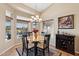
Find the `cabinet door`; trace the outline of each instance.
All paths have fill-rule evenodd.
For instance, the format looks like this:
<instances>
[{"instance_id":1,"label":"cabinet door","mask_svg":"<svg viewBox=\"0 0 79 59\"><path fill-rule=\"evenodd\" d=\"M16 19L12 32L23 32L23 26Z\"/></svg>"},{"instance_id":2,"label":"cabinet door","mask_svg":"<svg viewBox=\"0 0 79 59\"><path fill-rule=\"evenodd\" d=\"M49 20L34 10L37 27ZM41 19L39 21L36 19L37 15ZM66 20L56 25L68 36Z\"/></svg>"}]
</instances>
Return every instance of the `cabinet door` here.
<instances>
[{"instance_id":1,"label":"cabinet door","mask_svg":"<svg viewBox=\"0 0 79 59\"><path fill-rule=\"evenodd\" d=\"M61 36L60 35L56 35L56 48L61 49Z\"/></svg>"},{"instance_id":2,"label":"cabinet door","mask_svg":"<svg viewBox=\"0 0 79 59\"><path fill-rule=\"evenodd\" d=\"M62 35L56 35L56 48L60 49L66 52L70 53L74 55L75 54L74 50L75 52L74 43L74 36L70 36Z\"/></svg>"},{"instance_id":3,"label":"cabinet door","mask_svg":"<svg viewBox=\"0 0 79 59\"><path fill-rule=\"evenodd\" d=\"M69 37L68 39L67 46L67 52L72 53L70 54L74 54L74 38L73 37Z\"/></svg>"}]
</instances>

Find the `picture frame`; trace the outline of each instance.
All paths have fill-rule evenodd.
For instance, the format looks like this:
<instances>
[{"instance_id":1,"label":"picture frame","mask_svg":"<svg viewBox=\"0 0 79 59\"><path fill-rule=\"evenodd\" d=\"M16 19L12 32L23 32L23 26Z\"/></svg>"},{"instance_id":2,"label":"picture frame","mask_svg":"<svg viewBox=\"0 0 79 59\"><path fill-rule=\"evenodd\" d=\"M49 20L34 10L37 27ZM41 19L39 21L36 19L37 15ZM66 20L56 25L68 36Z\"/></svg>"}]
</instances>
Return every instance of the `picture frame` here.
<instances>
[{"instance_id":1,"label":"picture frame","mask_svg":"<svg viewBox=\"0 0 79 59\"><path fill-rule=\"evenodd\" d=\"M74 15L68 15L66 16L58 17L58 29L74 29Z\"/></svg>"}]
</instances>

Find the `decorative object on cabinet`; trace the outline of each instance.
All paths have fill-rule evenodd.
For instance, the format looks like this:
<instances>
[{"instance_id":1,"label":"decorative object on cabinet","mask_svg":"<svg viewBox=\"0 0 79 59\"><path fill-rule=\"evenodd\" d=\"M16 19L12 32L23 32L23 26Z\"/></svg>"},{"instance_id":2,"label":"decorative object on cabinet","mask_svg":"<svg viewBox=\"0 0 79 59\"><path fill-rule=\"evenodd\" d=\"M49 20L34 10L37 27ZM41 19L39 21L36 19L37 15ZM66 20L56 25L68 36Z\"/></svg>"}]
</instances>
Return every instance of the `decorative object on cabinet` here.
<instances>
[{"instance_id":1,"label":"decorative object on cabinet","mask_svg":"<svg viewBox=\"0 0 79 59\"><path fill-rule=\"evenodd\" d=\"M58 18L58 28L61 29L73 29L74 27L74 15L66 15L68 16L63 16Z\"/></svg>"},{"instance_id":2,"label":"decorative object on cabinet","mask_svg":"<svg viewBox=\"0 0 79 59\"><path fill-rule=\"evenodd\" d=\"M75 46L74 48L75 44L75 39L74 41L75 36L71 35L66 35L60 34L56 34L56 48L64 51L70 53L74 55L75 53Z\"/></svg>"}]
</instances>

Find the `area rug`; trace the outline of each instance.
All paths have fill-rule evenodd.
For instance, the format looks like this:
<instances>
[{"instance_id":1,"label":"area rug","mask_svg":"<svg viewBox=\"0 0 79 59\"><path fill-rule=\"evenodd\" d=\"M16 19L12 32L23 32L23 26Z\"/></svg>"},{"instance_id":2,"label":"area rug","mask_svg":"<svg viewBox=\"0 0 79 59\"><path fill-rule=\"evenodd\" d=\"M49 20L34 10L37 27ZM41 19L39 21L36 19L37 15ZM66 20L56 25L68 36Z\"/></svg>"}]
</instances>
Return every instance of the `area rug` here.
<instances>
[{"instance_id":1,"label":"area rug","mask_svg":"<svg viewBox=\"0 0 79 59\"><path fill-rule=\"evenodd\" d=\"M56 50L50 49L49 54L46 50L45 55L46 56L61 56L61 52L60 52ZM26 52L23 53L23 55L22 54L22 48L16 48L16 50L18 54L18 56L26 56L27 56ZM34 52L32 51L30 52L29 50L28 56L33 56L34 56ZM38 52L37 56L43 56L42 52Z\"/></svg>"}]
</instances>

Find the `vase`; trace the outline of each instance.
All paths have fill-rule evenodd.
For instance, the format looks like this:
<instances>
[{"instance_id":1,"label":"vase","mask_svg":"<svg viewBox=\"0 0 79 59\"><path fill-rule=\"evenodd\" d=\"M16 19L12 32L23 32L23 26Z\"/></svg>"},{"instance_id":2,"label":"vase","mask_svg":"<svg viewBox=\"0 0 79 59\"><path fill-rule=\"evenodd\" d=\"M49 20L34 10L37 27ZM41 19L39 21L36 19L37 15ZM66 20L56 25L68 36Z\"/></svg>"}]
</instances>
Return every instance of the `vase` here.
<instances>
[{"instance_id":1,"label":"vase","mask_svg":"<svg viewBox=\"0 0 79 59\"><path fill-rule=\"evenodd\" d=\"M35 39L37 39L37 33L34 33Z\"/></svg>"}]
</instances>

